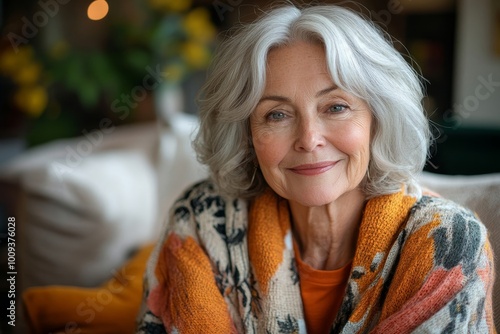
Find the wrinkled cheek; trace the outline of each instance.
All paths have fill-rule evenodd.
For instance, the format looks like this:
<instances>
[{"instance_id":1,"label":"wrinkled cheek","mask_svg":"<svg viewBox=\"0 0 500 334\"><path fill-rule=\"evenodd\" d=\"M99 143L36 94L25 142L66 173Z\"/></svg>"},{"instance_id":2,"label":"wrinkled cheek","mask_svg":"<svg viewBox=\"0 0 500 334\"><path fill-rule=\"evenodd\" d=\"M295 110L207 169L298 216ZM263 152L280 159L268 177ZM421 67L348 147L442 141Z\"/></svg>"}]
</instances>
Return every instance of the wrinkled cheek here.
<instances>
[{"instance_id":1,"label":"wrinkled cheek","mask_svg":"<svg viewBox=\"0 0 500 334\"><path fill-rule=\"evenodd\" d=\"M369 147L362 149L358 152L349 156L349 160L348 169L347 173L349 181L358 184L360 183L366 174L369 162Z\"/></svg>"},{"instance_id":2,"label":"wrinkled cheek","mask_svg":"<svg viewBox=\"0 0 500 334\"><path fill-rule=\"evenodd\" d=\"M275 179L279 173L279 166L281 159L280 152L270 149L266 147L266 148L260 151L256 150L258 163L260 169L268 183L270 183L271 179Z\"/></svg>"},{"instance_id":3,"label":"wrinkled cheek","mask_svg":"<svg viewBox=\"0 0 500 334\"><path fill-rule=\"evenodd\" d=\"M280 164L286 154L286 149L279 140L259 140L254 140L254 146L258 164L266 182L276 191L276 188L280 188L283 181L283 176L280 171Z\"/></svg>"},{"instance_id":4,"label":"wrinkled cheek","mask_svg":"<svg viewBox=\"0 0 500 334\"><path fill-rule=\"evenodd\" d=\"M356 165L354 167L354 172L357 178L361 178L362 179L365 175L368 168L369 155L365 152L361 152L357 158L356 156L357 161Z\"/></svg>"},{"instance_id":5,"label":"wrinkled cheek","mask_svg":"<svg viewBox=\"0 0 500 334\"><path fill-rule=\"evenodd\" d=\"M260 143L256 143L258 144L254 144L255 154L256 152L258 162L261 169L263 168L270 167L276 164L276 159L278 152L276 152L273 148L271 143L267 145Z\"/></svg>"}]
</instances>

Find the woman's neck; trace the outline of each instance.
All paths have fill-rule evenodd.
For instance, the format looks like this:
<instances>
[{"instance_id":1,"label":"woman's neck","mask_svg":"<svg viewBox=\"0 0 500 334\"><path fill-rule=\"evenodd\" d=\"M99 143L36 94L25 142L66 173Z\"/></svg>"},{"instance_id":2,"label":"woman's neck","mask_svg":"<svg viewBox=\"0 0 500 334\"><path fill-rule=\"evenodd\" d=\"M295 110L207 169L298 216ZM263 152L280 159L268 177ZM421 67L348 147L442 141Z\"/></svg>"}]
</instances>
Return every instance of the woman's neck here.
<instances>
[{"instance_id":1,"label":"woman's neck","mask_svg":"<svg viewBox=\"0 0 500 334\"><path fill-rule=\"evenodd\" d=\"M332 270L340 268L347 264L353 259L357 240L358 230L366 201L365 196L360 189L355 189L337 199L336 201L324 206L318 207L305 207L296 202L290 202L290 207L292 218L293 235L299 247L302 261L306 263L315 269L322 270Z\"/></svg>"}]
</instances>

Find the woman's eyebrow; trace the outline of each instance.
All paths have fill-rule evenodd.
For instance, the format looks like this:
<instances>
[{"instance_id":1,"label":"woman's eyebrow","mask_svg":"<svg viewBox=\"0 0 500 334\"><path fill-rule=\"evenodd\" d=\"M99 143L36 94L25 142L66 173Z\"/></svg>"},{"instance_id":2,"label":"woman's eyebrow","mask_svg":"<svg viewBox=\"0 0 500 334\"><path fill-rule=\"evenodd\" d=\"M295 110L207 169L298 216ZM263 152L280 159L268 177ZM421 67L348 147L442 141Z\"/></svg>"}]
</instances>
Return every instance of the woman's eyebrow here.
<instances>
[{"instance_id":1,"label":"woman's eyebrow","mask_svg":"<svg viewBox=\"0 0 500 334\"><path fill-rule=\"evenodd\" d=\"M333 91L338 89L338 86L334 85L330 87L329 87L318 92L315 97L319 97L329 93Z\"/></svg>"},{"instance_id":2,"label":"woman's eyebrow","mask_svg":"<svg viewBox=\"0 0 500 334\"><path fill-rule=\"evenodd\" d=\"M259 100L258 104L267 100L273 101L284 102L290 102L292 101L288 98L283 96L275 95L267 95L269 96L264 96Z\"/></svg>"}]
</instances>

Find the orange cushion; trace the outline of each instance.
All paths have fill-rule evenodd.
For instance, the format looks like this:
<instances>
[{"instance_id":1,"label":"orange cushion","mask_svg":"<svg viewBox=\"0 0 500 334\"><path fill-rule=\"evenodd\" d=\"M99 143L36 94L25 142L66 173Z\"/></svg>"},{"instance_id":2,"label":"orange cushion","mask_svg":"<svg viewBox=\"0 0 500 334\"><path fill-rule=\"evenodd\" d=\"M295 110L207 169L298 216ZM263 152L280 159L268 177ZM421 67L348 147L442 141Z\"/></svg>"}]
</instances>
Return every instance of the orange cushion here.
<instances>
[{"instance_id":1,"label":"orange cushion","mask_svg":"<svg viewBox=\"0 0 500 334\"><path fill-rule=\"evenodd\" d=\"M122 268L118 270L112 278L101 286L96 288L87 288L64 286L57 286L35 287L27 289L22 296L30 327L33 333L39 334L53 332L78 333L134 333L136 316L139 310L142 298L143 282L143 276L148 258L154 246L148 245L140 249Z\"/></svg>"}]
</instances>

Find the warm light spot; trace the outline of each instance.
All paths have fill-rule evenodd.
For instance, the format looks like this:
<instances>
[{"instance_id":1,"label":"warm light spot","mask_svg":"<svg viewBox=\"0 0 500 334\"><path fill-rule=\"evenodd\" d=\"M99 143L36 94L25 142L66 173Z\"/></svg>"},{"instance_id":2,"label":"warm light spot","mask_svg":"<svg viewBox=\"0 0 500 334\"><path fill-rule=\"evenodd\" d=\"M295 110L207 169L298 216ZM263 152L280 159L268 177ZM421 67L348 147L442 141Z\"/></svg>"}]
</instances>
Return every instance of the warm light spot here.
<instances>
[{"instance_id":1,"label":"warm light spot","mask_svg":"<svg viewBox=\"0 0 500 334\"><path fill-rule=\"evenodd\" d=\"M107 14L109 10L109 8L108 3L104 0L94 0L89 6L87 12L89 19L94 20L100 20L104 18Z\"/></svg>"}]
</instances>

